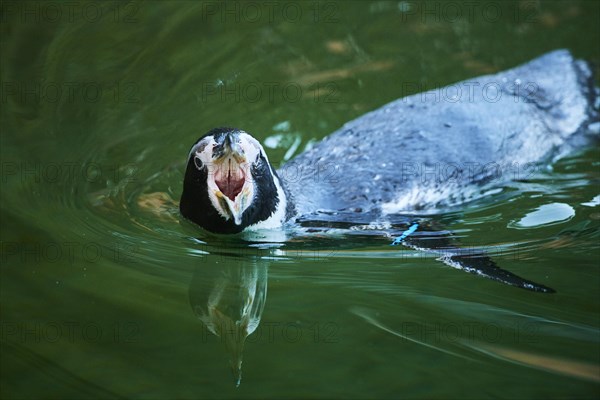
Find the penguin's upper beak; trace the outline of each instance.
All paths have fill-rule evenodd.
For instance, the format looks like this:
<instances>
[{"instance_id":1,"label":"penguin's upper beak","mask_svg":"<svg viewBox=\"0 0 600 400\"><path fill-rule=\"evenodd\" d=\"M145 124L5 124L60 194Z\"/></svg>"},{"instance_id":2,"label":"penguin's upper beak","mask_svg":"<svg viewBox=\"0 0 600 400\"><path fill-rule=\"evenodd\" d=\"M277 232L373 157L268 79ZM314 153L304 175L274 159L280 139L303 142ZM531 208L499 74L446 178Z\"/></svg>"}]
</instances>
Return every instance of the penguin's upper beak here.
<instances>
[{"instance_id":1,"label":"penguin's upper beak","mask_svg":"<svg viewBox=\"0 0 600 400\"><path fill-rule=\"evenodd\" d=\"M250 166L240 142L231 134L227 134L223 136L221 141L217 142L213 152L213 162L212 175L215 184L214 193L220 204L223 210L237 225L241 225L243 212L247 207L252 198L254 190L250 172Z\"/></svg>"}]
</instances>

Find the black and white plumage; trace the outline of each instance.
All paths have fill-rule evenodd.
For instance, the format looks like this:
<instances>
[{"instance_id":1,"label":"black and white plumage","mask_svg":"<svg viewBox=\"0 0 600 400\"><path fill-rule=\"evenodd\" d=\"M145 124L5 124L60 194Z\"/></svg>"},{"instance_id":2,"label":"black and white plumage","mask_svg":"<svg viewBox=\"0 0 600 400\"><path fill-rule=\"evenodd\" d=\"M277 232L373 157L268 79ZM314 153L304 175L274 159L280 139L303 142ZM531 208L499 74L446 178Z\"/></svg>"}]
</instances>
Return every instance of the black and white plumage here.
<instances>
[{"instance_id":1,"label":"black and white plumage","mask_svg":"<svg viewBox=\"0 0 600 400\"><path fill-rule=\"evenodd\" d=\"M590 68L584 61L574 60L569 52L563 50L547 54L519 67L493 75L478 77L443 88L399 99L349 122L307 151L301 154L282 167L280 173L295 200L297 212L302 215L321 209L339 210L357 208L383 214L429 211L438 207L463 203L480 195L490 188L502 186L507 180L525 178L534 165L551 161L591 142L599 134L597 94Z\"/></svg>"},{"instance_id":2,"label":"black and white plumage","mask_svg":"<svg viewBox=\"0 0 600 400\"><path fill-rule=\"evenodd\" d=\"M575 60L567 50L559 50L545 55L519 67L493 75L479 77L430 92L399 99L348 123L309 150L294 158L277 172L270 164L261 144L245 132L232 128L215 128L196 142L189 154L180 207L183 216L212 232L235 233L247 228L279 226L291 218L301 219L323 210L355 212L358 221L366 216L377 218L465 202L510 179L519 178L520 169L532 164L552 161L597 139L600 130L598 94L590 68L584 61ZM480 260L472 264L456 255L444 256L450 265L532 290L551 291L501 270L491 261L486 265Z\"/></svg>"}]
</instances>

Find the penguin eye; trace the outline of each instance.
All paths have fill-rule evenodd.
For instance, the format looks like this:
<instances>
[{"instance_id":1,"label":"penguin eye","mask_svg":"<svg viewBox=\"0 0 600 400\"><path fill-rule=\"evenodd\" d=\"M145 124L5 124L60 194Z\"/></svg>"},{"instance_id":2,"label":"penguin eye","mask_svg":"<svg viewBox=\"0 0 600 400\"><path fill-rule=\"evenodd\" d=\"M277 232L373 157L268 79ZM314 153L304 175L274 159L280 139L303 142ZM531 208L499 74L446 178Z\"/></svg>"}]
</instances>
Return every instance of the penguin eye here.
<instances>
[{"instance_id":1,"label":"penguin eye","mask_svg":"<svg viewBox=\"0 0 600 400\"><path fill-rule=\"evenodd\" d=\"M202 162L198 157L194 157L194 163L197 169L199 169L199 170L203 168L203 166Z\"/></svg>"}]
</instances>

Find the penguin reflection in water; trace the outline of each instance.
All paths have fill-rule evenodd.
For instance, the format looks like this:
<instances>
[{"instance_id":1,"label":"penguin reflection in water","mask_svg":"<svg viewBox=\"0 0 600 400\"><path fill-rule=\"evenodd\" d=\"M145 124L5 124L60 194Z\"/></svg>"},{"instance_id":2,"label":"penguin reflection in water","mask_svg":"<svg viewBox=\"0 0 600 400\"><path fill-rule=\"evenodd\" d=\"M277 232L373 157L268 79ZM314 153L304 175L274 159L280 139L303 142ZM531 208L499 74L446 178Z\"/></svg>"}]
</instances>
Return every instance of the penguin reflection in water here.
<instances>
[{"instance_id":1,"label":"penguin reflection in water","mask_svg":"<svg viewBox=\"0 0 600 400\"><path fill-rule=\"evenodd\" d=\"M189 153L180 205L181 215L209 231L228 235L248 229L280 228L287 223L316 228L331 227L348 227L393 220L388 230L398 238L393 243L438 253L442 261L451 266L508 284L538 292L554 292L551 288L526 280L500 268L484 253L466 252L453 244L451 235L428 235L433 218L415 218L415 211L431 214L437 209L464 203L503 185L509 174L498 175L494 168L466 169L470 166L496 165L502 170L515 165L540 165L551 162L597 140L599 131L598 94L590 68L584 61L574 59L568 51L560 50L545 55L514 69L456 84L460 87L487 87L486 91L476 90L451 102L430 100L432 96L416 95L397 100L350 122L276 171L260 143L248 133L236 128L215 128L196 141ZM407 174L401 170L406 165L421 166L427 171L437 165L455 166L455 174L448 180L423 180L419 174ZM318 165L333 166L336 179L322 179ZM285 179L288 168L296 173L293 179ZM453 93L441 88L439 93ZM402 216L402 211L410 211L409 215Z\"/></svg>"}]
</instances>

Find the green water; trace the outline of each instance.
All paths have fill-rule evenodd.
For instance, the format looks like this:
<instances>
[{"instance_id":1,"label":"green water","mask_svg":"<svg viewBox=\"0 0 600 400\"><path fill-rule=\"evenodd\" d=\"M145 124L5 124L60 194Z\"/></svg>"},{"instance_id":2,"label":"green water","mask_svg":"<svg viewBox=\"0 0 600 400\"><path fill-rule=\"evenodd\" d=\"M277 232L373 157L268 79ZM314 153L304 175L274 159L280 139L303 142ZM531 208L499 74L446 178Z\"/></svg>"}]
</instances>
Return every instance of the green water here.
<instances>
[{"instance_id":1,"label":"green water","mask_svg":"<svg viewBox=\"0 0 600 400\"><path fill-rule=\"evenodd\" d=\"M276 166L349 120L398 97L514 66L556 48L569 48L576 56L600 62L600 3L589 1L451 2L277 2L230 3L181 1L115 2L2 2L1 36L1 288L0 394L2 398L476 398L592 398L600 395L600 207L591 200L599 194L599 148L586 149L523 182L447 216L448 228L459 233L465 246L485 246L503 268L558 290L548 296L513 288L449 268L430 255L389 246L390 238L376 232L341 232L309 236L277 231L263 237L212 237L180 218L177 208L187 153L194 140L213 126L240 126L274 148L266 148ZM244 346L242 385L235 387L229 363L233 350L227 347L227 331L219 339L200 321L211 301L225 317L246 316L248 324L261 322Z\"/></svg>"}]
</instances>

